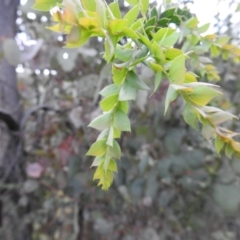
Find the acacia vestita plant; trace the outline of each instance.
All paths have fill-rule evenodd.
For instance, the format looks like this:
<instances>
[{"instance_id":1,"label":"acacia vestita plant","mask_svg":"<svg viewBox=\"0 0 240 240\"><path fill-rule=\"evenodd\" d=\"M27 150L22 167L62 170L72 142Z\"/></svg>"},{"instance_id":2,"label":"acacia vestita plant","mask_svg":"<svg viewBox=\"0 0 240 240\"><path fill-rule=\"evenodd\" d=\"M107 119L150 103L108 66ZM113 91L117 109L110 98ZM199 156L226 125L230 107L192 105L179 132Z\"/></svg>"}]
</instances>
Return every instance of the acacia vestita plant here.
<instances>
[{"instance_id":1,"label":"acacia vestita plant","mask_svg":"<svg viewBox=\"0 0 240 240\"><path fill-rule=\"evenodd\" d=\"M97 167L93 179L97 179L104 190L108 189L113 182L114 174L117 170L116 160L121 158L121 149L116 139L121 137L121 131L131 131L130 121L128 117L129 101L135 100L137 89L150 90L146 83L139 78L136 72L136 66L141 63L147 65L155 72L154 93L160 85L163 78L169 79L169 84L165 101L165 114L171 102L180 95L185 103L183 117L187 124L197 129L201 125L203 136L209 140L215 138L215 147L219 155L222 149L229 158L233 155L240 156L240 143L233 139L239 134L220 127L219 124L237 117L216 107L206 105L215 97L221 95L220 88L216 85L199 81L198 78L207 79L211 81L220 81L216 68L211 63L211 59L207 58L206 54L216 57L220 55L224 59L231 59L236 62L240 62L240 49L229 43L229 38L225 36L219 37L214 34L210 35L203 34L208 30L209 23L199 27L198 19L186 9L182 9L175 7L171 8L171 4L163 4L160 9L149 7L149 0L126 0L130 5L130 9L123 17L117 1L107 4L105 0L36 0L34 8L41 11L50 11L55 25L49 27L51 30L68 34L66 47L76 48L82 45L92 37L103 37L105 50L104 58L112 67L112 84L104 88L99 94L103 97L99 104L104 113L92 121L89 126L102 132L86 154L95 157L92 166ZM125 45L118 44L123 37L129 39ZM192 72L186 70L186 61L191 68ZM178 43L184 43L177 49Z\"/></svg>"}]
</instances>

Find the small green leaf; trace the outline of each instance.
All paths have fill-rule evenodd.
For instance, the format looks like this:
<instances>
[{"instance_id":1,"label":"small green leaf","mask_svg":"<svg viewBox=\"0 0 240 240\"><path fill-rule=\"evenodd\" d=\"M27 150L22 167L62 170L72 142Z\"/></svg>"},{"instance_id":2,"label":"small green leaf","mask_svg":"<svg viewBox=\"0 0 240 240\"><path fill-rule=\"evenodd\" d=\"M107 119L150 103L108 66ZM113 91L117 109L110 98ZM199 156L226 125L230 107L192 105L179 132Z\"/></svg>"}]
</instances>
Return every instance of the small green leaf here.
<instances>
[{"instance_id":1,"label":"small green leaf","mask_svg":"<svg viewBox=\"0 0 240 240\"><path fill-rule=\"evenodd\" d=\"M229 42L230 38L229 36L220 36L222 37L218 37L218 39L216 41L217 44L225 45L226 44Z\"/></svg>"},{"instance_id":2,"label":"small green leaf","mask_svg":"<svg viewBox=\"0 0 240 240\"><path fill-rule=\"evenodd\" d=\"M166 48L170 48L170 47L174 46L174 45L177 41L180 35L180 33L179 32L175 32L173 33L169 36L165 38L160 41L160 44Z\"/></svg>"},{"instance_id":3,"label":"small green leaf","mask_svg":"<svg viewBox=\"0 0 240 240\"><path fill-rule=\"evenodd\" d=\"M127 114L120 110L119 110L115 112L113 118L113 124L114 128L115 128L121 131L126 131L131 132L130 120L129 119L127 115Z\"/></svg>"},{"instance_id":4,"label":"small green leaf","mask_svg":"<svg viewBox=\"0 0 240 240\"><path fill-rule=\"evenodd\" d=\"M210 23L206 23L208 24L205 24L198 28L198 32L200 33L204 33L209 29L210 25Z\"/></svg>"},{"instance_id":5,"label":"small green leaf","mask_svg":"<svg viewBox=\"0 0 240 240\"><path fill-rule=\"evenodd\" d=\"M97 141L105 139L107 139L108 133L109 133L109 129L106 129L102 131L99 135L97 139Z\"/></svg>"},{"instance_id":6,"label":"small green leaf","mask_svg":"<svg viewBox=\"0 0 240 240\"><path fill-rule=\"evenodd\" d=\"M129 20L128 21L127 26L130 27L131 27L136 20L139 14L139 6L136 4L133 5L137 5L136 6L129 10L126 14L123 19Z\"/></svg>"},{"instance_id":7,"label":"small green leaf","mask_svg":"<svg viewBox=\"0 0 240 240\"><path fill-rule=\"evenodd\" d=\"M95 129L99 130L103 130L110 127L111 121L111 113L107 113L103 114L94 119L88 126L89 127L95 128Z\"/></svg>"},{"instance_id":8,"label":"small green leaf","mask_svg":"<svg viewBox=\"0 0 240 240\"><path fill-rule=\"evenodd\" d=\"M147 12L149 5L149 0L140 0L140 4L142 13L145 14Z\"/></svg>"},{"instance_id":9,"label":"small green leaf","mask_svg":"<svg viewBox=\"0 0 240 240\"><path fill-rule=\"evenodd\" d=\"M156 41L153 41L153 43L151 47L151 51L154 56L157 59L155 60L160 62L158 63L164 63L165 61L165 56L161 47Z\"/></svg>"},{"instance_id":10,"label":"small green leaf","mask_svg":"<svg viewBox=\"0 0 240 240\"><path fill-rule=\"evenodd\" d=\"M197 75L191 72L187 72L185 75L185 79L184 83L188 83L197 82L197 78L196 80Z\"/></svg>"},{"instance_id":11,"label":"small green leaf","mask_svg":"<svg viewBox=\"0 0 240 240\"><path fill-rule=\"evenodd\" d=\"M175 32L175 30L171 28L161 28L161 29L157 31L157 33L153 35L153 37L154 41L159 42L165 38L169 37L169 36Z\"/></svg>"},{"instance_id":12,"label":"small green leaf","mask_svg":"<svg viewBox=\"0 0 240 240\"><path fill-rule=\"evenodd\" d=\"M220 53L220 48L217 46L213 44L212 44L210 48L212 58L213 57L218 57Z\"/></svg>"},{"instance_id":13,"label":"small green leaf","mask_svg":"<svg viewBox=\"0 0 240 240\"><path fill-rule=\"evenodd\" d=\"M91 35L91 32L86 29L83 28L81 29L78 27L73 26L71 30L69 36L68 34L67 41L65 47L68 48L74 48L82 46L83 44L87 42Z\"/></svg>"},{"instance_id":14,"label":"small green leaf","mask_svg":"<svg viewBox=\"0 0 240 240\"><path fill-rule=\"evenodd\" d=\"M136 98L136 88L135 88L128 83L126 81L121 88L119 94L119 99L117 100L122 101L135 100Z\"/></svg>"},{"instance_id":15,"label":"small green leaf","mask_svg":"<svg viewBox=\"0 0 240 240\"><path fill-rule=\"evenodd\" d=\"M110 8L114 16L115 17L119 19L123 18L121 17L121 13L118 2L113 2L109 4L109 8ZM87 1L89 0L84 0Z\"/></svg>"},{"instance_id":16,"label":"small green leaf","mask_svg":"<svg viewBox=\"0 0 240 240\"><path fill-rule=\"evenodd\" d=\"M184 119L186 123L190 125L192 128L197 129L197 114L192 105L188 103L187 103L184 109L183 116Z\"/></svg>"},{"instance_id":17,"label":"small green leaf","mask_svg":"<svg viewBox=\"0 0 240 240\"><path fill-rule=\"evenodd\" d=\"M132 62L129 67L135 67L138 63L142 63L144 61L149 57L147 56L140 58L135 61Z\"/></svg>"},{"instance_id":18,"label":"small green leaf","mask_svg":"<svg viewBox=\"0 0 240 240\"><path fill-rule=\"evenodd\" d=\"M145 36L139 33L137 33L139 37L139 39L141 42L142 43L148 47L150 49L151 49L151 45L152 45L151 41Z\"/></svg>"},{"instance_id":19,"label":"small green leaf","mask_svg":"<svg viewBox=\"0 0 240 240\"><path fill-rule=\"evenodd\" d=\"M123 29L127 27L127 22L128 24L127 20L121 19L113 19L115 20L111 20L109 23L108 27L112 35L119 35L121 34Z\"/></svg>"},{"instance_id":20,"label":"small green leaf","mask_svg":"<svg viewBox=\"0 0 240 240\"><path fill-rule=\"evenodd\" d=\"M134 31L136 31L140 28L141 28L144 23L144 18L141 18L137 20L131 25L131 29Z\"/></svg>"},{"instance_id":21,"label":"small green leaf","mask_svg":"<svg viewBox=\"0 0 240 240\"><path fill-rule=\"evenodd\" d=\"M99 24L102 28L106 28L107 16L106 11L106 7L103 1L96 1L96 17L99 23Z\"/></svg>"},{"instance_id":22,"label":"small green leaf","mask_svg":"<svg viewBox=\"0 0 240 240\"><path fill-rule=\"evenodd\" d=\"M239 119L236 116L228 112L223 111L219 111L219 112L214 113L208 116L208 119L215 125L217 125L229 120L235 119Z\"/></svg>"},{"instance_id":23,"label":"small green leaf","mask_svg":"<svg viewBox=\"0 0 240 240\"><path fill-rule=\"evenodd\" d=\"M124 28L122 31L122 35L126 37L128 37L132 39L138 39L139 38L136 32L129 28Z\"/></svg>"},{"instance_id":24,"label":"small green leaf","mask_svg":"<svg viewBox=\"0 0 240 240\"><path fill-rule=\"evenodd\" d=\"M227 144L225 149L225 153L228 158L231 158L234 152L234 150L230 144Z\"/></svg>"},{"instance_id":25,"label":"small green leaf","mask_svg":"<svg viewBox=\"0 0 240 240\"><path fill-rule=\"evenodd\" d=\"M209 124L205 124L207 125L204 125L202 129L202 133L203 137L207 140L209 140L213 138L215 133L215 129L211 126Z\"/></svg>"},{"instance_id":26,"label":"small green leaf","mask_svg":"<svg viewBox=\"0 0 240 240\"><path fill-rule=\"evenodd\" d=\"M171 83L178 84L180 85L184 83L185 77L185 71L186 73L185 66L185 59L184 55L183 55L176 57L172 62L171 66L169 70L169 79Z\"/></svg>"},{"instance_id":27,"label":"small green leaf","mask_svg":"<svg viewBox=\"0 0 240 240\"><path fill-rule=\"evenodd\" d=\"M57 5L58 1L59 0L35 0L35 4L33 6L34 9L41 11L49 11L54 7Z\"/></svg>"},{"instance_id":28,"label":"small green leaf","mask_svg":"<svg viewBox=\"0 0 240 240\"><path fill-rule=\"evenodd\" d=\"M119 101L118 108L119 109L125 113L128 113L129 107L128 101Z\"/></svg>"},{"instance_id":29,"label":"small green leaf","mask_svg":"<svg viewBox=\"0 0 240 240\"><path fill-rule=\"evenodd\" d=\"M163 72L164 72L164 68L159 64L149 61L148 63L150 68L156 73L160 71Z\"/></svg>"},{"instance_id":30,"label":"small green leaf","mask_svg":"<svg viewBox=\"0 0 240 240\"><path fill-rule=\"evenodd\" d=\"M170 85L168 89L165 101L165 110L164 115L165 115L171 102L175 100L177 98L178 94L178 92Z\"/></svg>"},{"instance_id":31,"label":"small green leaf","mask_svg":"<svg viewBox=\"0 0 240 240\"><path fill-rule=\"evenodd\" d=\"M126 75L128 71L128 69L126 68L117 68L114 64L112 67L113 81L116 85L120 85L124 82Z\"/></svg>"},{"instance_id":32,"label":"small green leaf","mask_svg":"<svg viewBox=\"0 0 240 240\"><path fill-rule=\"evenodd\" d=\"M147 21L144 26L145 31L148 27L151 27L156 28L154 26L156 22L156 17L153 17Z\"/></svg>"},{"instance_id":33,"label":"small green leaf","mask_svg":"<svg viewBox=\"0 0 240 240\"><path fill-rule=\"evenodd\" d=\"M125 0L128 2L126 3L130 3L129 4L134 6L138 4L140 2L137 0Z\"/></svg>"},{"instance_id":34,"label":"small green leaf","mask_svg":"<svg viewBox=\"0 0 240 240\"><path fill-rule=\"evenodd\" d=\"M161 28L164 28L168 26L171 20L170 18L162 18L157 22L157 26Z\"/></svg>"},{"instance_id":35,"label":"small green leaf","mask_svg":"<svg viewBox=\"0 0 240 240\"><path fill-rule=\"evenodd\" d=\"M115 95L111 95L105 98L100 102L100 107L101 105L102 110L106 112L112 110L118 101L118 94L113 94Z\"/></svg>"},{"instance_id":36,"label":"small green leaf","mask_svg":"<svg viewBox=\"0 0 240 240\"><path fill-rule=\"evenodd\" d=\"M215 148L218 154L220 155L221 150L223 149L225 143L223 143L225 142L220 139L222 138L216 137L215 140Z\"/></svg>"},{"instance_id":37,"label":"small green leaf","mask_svg":"<svg viewBox=\"0 0 240 240\"><path fill-rule=\"evenodd\" d=\"M112 157L118 159L120 159L121 155L121 150L119 145L117 141L115 140L113 140L113 147L111 147L109 146L107 150L107 154Z\"/></svg>"},{"instance_id":38,"label":"small green leaf","mask_svg":"<svg viewBox=\"0 0 240 240\"><path fill-rule=\"evenodd\" d=\"M115 57L120 60L124 62L126 62L132 57L133 51L132 49L124 49L120 46L117 46L116 50L115 51Z\"/></svg>"},{"instance_id":39,"label":"small green leaf","mask_svg":"<svg viewBox=\"0 0 240 240\"><path fill-rule=\"evenodd\" d=\"M95 12L96 8L96 0L81 0L82 4L84 8L85 9L89 11Z\"/></svg>"},{"instance_id":40,"label":"small green leaf","mask_svg":"<svg viewBox=\"0 0 240 240\"><path fill-rule=\"evenodd\" d=\"M104 45L105 49L104 59L108 62L111 62L114 56L116 46L118 38L118 36L111 36L111 37L107 34L106 33L106 37Z\"/></svg>"},{"instance_id":41,"label":"small green leaf","mask_svg":"<svg viewBox=\"0 0 240 240\"><path fill-rule=\"evenodd\" d=\"M96 167L103 163L104 159L104 157L96 157L93 162L91 166L92 167Z\"/></svg>"},{"instance_id":42,"label":"small green leaf","mask_svg":"<svg viewBox=\"0 0 240 240\"><path fill-rule=\"evenodd\" d=\"M190 19L186 22L186 26L192 29L195 29L197 26L199 22L197 18L195 17L194 17Z\"/></svg>"},{"instance_id":43,"label":"small green leaf","mask_svg":"<svg viewBox=\"0 0 240 240\"><path fill-rule=\"evenodd\" d=\"M113 146L114 133L114 129L111 125L108 136L107 141L106 143L108 144L106 145Z\"/></svg>"},{"instance_id":44,"label":"small green leaf","mask_svg":"<svg viewBox=\"0 0 240 240\"><path fill-rule=\"evenodd\" d=\"M156 92L161 83L163 78L162 77L162 72L160 71L158 72L157 73L155 77L154 84L154 90L150 97Z\"/></svg>"},{"instance_id":45,"label":"small green leaf","mask_svg":"<svg viewBox=\"0 0 240 240\"><path fill-rule=\"evenodd\" d=\"M152 7L154 8L150 9L150 14L149 19L154 18L155 17L157 21L159 17L158 11L156 7Z\"/></svg>"},{"instance_id":46,"label":"small green leaf","mask_svg":"<svg viewBox=\"0 0 240 240\"><path fill-rule=\"evenodd\" d=\"M99 94L104 97L107 97L111 95L118 94L120 90L120 87L115 84L112 84L105 87L105 88L101 90Z\"/></svg>"},{"instance_id":47,"label":"small green leaf","mask_svg":"<svg viewBox=\"0 0 240 240\"><path fill-rule=\"evenodd\" d=\"M171 60L172 60L179 56L184 54L183 51L182 51L179 49L173 48L169 48L165 53L165 55L166 59Z\"/></svg>"},{"instance_id":48,"label":"small green leaf","mask_svg":"<svg viewBox=\"0 0 240 240\"><path fill-rule=\"evenodd\" d=\"M145 90L149 90L149 87L141 80L139 78L135 72L133 71L129 71L126 77L126 81L125 79L126 83L127 83L132 86L138 89Z\"/></svg>"},{"instance_id":49,"label":"small green leaf","mask_svg":"<svg viewBox=\"0 0 240 240\"><path fill-rule=\"evenodd\" d=\"M117 170L117 166L116 162L112 159L111 158L108 168L108 170L115 172L119 172Z\"/></svg>"},{"instance_id":50,"label":"small green leaf","mask_svg":"<svg viewBox=\"0 0 240 240\"><path fill-rule=\"evenodd\" d=\"M120 138L121 136L121 131L115 128L114 129L114 138Z\"/></svg>"},{"instance_id":51,"label":"small green leaf","mask_svg":"<svg viewBox=\"0 0 240 240\"><path fill-rule=\"evenodd\" d=\"M106 140L100 140L96 142L92 144L92 145L89 150L86 154L88 156L94 156L98 157L99 155L99 157L103 156L106 152L107 147L106 144Z\"/></svg>"},{"instance_id":52,"label":"small green leaf","mask_svg":"<svg viewBox=\"0 0 240 240\"><path fill-rule=\"evenodd\" d=\"M204 106L209 103L209 101L213 99L215 97L221 95L221 92L218 91L212 88L204 86L197 86L199 87L195 87L193 91L189 93L186 93L187 98L194 103L200 106Z\"/></svg>"},{"instance_id":53,"label":"small green leaf","mask_svg":"<svg viewBox=\"0 0 240 240\"><path fill-rule=\"evenodd\" d=\"M103 166L101 163L97 168L94 174L93 179L93 180L102 179L100 178L104 177L104 171Z\"/></svg>"},{"instance_id":54,"label":"small green leaf","mask_svg":"<svg viewBox=\"0 0 240 240\"><path fill-rule=\"evenodd\" d=\"M111 157L107 155L104 160L103 167L103 168L106 174L107 170L108 172L108 168L111 158Z\"/></svg>"}]
</instances>

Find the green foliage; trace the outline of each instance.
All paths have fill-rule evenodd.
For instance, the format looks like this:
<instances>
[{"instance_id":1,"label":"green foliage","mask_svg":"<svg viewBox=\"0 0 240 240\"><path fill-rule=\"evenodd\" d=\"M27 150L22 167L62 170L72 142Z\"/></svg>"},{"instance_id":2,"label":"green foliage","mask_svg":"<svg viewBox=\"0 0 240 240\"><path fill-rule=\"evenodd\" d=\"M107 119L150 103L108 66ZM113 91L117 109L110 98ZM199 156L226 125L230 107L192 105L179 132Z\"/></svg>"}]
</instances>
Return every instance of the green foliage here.
<instances>
[{"instance_id":1,"label":"green foliage","mask_svg":"<svg viewBox=\"0 0 240 240\"><path fill-rule=\"evenodd\" d=\"M130 122L128 116L128 101L136 99L137 90L147 90L151 88L137 76L137 65L141 63L147 65L156 73L154 93L161 83L163 77L168 79L170 83L165 100L165 114L171 102L181 95L186 104L183 115L185 122L196 129L198 120L202 127L202 135L208 139L215 139L215 148L219 154L225 145L225 154L229 157L240 155L240 143L233 139L237 134L218 126L220 124L237 117L220 109L206 106L214 98L222 94L216 85L197 81L197 75L187 71L186 66L190 66L199 75L213 81L219 80L219 76L214 65L202 63L202 55L210 52L213 58L221 55L223 59L232 59L236 62L240 60L240 49L229 43L229 38L212 35L201 36L207 30L209 25L198 27L198 19L184 9L172 8L168 9L159 16L155 8L148 10L149 0L127 0L129 4L133 6L122 19L117 1L108 5L104 0L80 1L76 3L70 0L59 3L55 1L37 0L33 8L43 11L48 10L58 4L62 9L51 14L56 24L51 29L55 31L68 33L66 47L78 47L82 45L92 37L103 37L105 41L105 49L104 58L112 67L113 83L99 93L104 97L100 104L103 114L91 122L89 126L102 131L87 153L87 155L96 157L92 166L97 166L94 177L105 190L109 188L113 181L113 172L117 171L115 159L120 159L121 151L119 144L115 139L120 137L122 131L131 131ZM117 43L125 37L131 42L120 47ZM174 23L177 28L170 28L169 23ZM182 40L184 44L182 48L177 44Z\"/></svg>"}]
</instances>

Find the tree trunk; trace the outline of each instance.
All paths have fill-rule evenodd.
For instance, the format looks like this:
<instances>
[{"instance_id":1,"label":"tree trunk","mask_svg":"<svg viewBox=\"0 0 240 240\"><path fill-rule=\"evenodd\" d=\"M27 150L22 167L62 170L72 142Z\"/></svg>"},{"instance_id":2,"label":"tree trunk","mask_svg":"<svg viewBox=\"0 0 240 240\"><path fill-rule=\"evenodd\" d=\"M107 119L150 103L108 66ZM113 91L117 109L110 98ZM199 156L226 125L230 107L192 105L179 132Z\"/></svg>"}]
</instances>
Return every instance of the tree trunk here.
<instances>
[{"instance_id":1,"label":"tree trunk","mask_svg":"<svg viewBox=\"0 0 240 240\"><path fill-rule=\"evenodd\" d=\"M14 39L16 34L16 22L19 0L1 0L0 7L0 87L0 225L0 239L13 240L31 240L31 225L26 222L24 218L29 210L29 206L25 207L19 207L18 203L21 196L21 191L16 187L14 191L8 187L23 183L25 178L23 160L23 140L21 132L21 127L22 109L17 86L17 81L15 67L10 65L3 55L3 42L7 39Z\"/></svg>"}]
</instances>

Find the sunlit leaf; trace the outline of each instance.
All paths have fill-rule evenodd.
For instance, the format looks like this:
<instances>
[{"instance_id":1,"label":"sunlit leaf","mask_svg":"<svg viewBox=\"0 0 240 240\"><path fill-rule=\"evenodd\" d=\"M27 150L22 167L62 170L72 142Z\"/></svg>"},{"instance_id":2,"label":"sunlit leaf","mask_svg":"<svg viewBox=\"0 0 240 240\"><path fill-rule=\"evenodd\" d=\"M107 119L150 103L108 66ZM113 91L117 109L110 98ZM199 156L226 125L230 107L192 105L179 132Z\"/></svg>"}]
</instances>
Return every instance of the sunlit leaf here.
<instances>
[{"instance_id":1,"label":"sunlit leaf","mask_svg":"<svg viewBox=\"0 0 240 240\"><path fill-rule=\"evenodd\" d=\"M143 14L146 13L147 9L148 11L149 5L149 0L140 0L140 2L141 10Z\"/></svg>"},{"instance_id":2,"label":"sunlit leaf","mask_svg":"<svg viewBox=\"0 0 240 240\"><path fill-rule=\"evenodd\" d=\"M98 130L103 130L110 127L111 121L111 113L107 113L103 114L93 120L88 126L94 128Z\"/></svg>"},{"instance_id":3,"label":"sunlit leaf","mask_svg":"<svg viewBox=\"0 0 240 240\"><path fill-rule=\"evenodd\" d=\"M113 95L119 93L120 89L120 87L115 84L112 84L107 86L99 92L100 95L104 97L109 97L107 96Z\"/></svg>"},{"instance_id":4,"label":"sunlit leaf","mask_svg":"<svg viewBox=\"0 0 240 240\"><path fill-rule=\"evenodd\" d=\"M169 79L171 83L180 84L184 83L185 77L185 71L186 73L185 64L185 59L184 55L182 55L177 57L172 61L171 66L169 70Z\"/></svg>"},{"instance_id":5,"label":"sunlit leaf","mask_svg":"<svg viewBox=\"0 0 240 240\"><path fill-rule=\"evenodd\" d=\"M128 21L125 19L113 19L115 20L111 20L109 23L108 27L111 33L111 34L116 35L120 35L123 29L127 27L127 25Z\"/></svg>"},{"instance_id":6,"label":"sunlit leaf","mask_svg":"<svg viewBox=\"0 0 240 240\"><path fill-rule=\"evenodd\" d=\"M164 72L164 68L159 64L149 61L148 63L150 68L156 73L160 71L163 72Z\"/></svg>"},{"instance_id":7,"label":"sunlit leaf","mask_svg":"<svg viewBox=\"0 0 240 240\"><path fill-rule=\"evenodd\" d=\"M194 103L200 106L204 106L210 102L213 98L222 94L222 93L212 88L204 86L199 86L194 88L193 92L189 93L186 94L187 98L190 100Z\"/></svg>"},{"instance_id":8,"label":"sunlit leaf","mask_svg":"<svg viewBox=\"0 0 240 240\"><path fill-rule=\"evenodd\" d=\"M204 33L209 29L210 25L210 23L206 23L208 24L205 24L198 28L199 33Z\"/></svg>"},{"instance_id":9,"label":"sunlit leaf","mask_svg":"<svg viewBox=\"0 0 240 240\"><path fill-rule=\"evenodd\" d=\"M169 48L165 53L165 57L170 60L172 60L181 55L183 55L183 52L179 49L173 48Z\"/></svg>"},{"instance_id":10,"label":"sunlit leaf","mask_svg":"<svg viewBox=\"0 0 240 240\"><path fill-rule=\"evenodd\" d=\"M151 51L154 56L156 59L157 61L158 59L159 63L164 63L165 61L166 52L165 54L164 54L162 49L160 45L155 41L154 41L151 47Z\"/></svg>"},{"instance_id":11,"label":"sunlit leaf","mask_svg":"<svg viewBox=\"0 0 240 240\"><path fill-rule=\"evenodd\" d=\"M115 172L119 172L117 170L117 164L116 163L112 158L109 163L108 170Z\"/></svg>"},{"instance_id":12,"label":"sunlit leaf","mask_svg":"<svg viewBox=\"0 0 240 240\"><path fill-rule=\"evenodd\" d=\"M99 157L104 155L106 152L107 147L106 146L106 140L100 140L96 142L92 144L92 145L89 150L86 154L88 156L97 156L95 157L99 156Z\"/></svg>"},{"instance_id":13,"label":"sunlit leaf","mask_svg":"<svg viewBox=\"0 0 240 240\"><path fill-rule=\"evenodd\" d=\"M123 18L121 17L121 13L118 2L113 2L109 4L109 8L110 8L114 16L115 17L119 19ZM89 0L84 0L87 1Z\"/></svg>"},{"instance_id":14,"label":"sunlit leaf","mask_svg":"<svg viewBox=\"0 0 240 240\"><path fill-rule=\"evenodd\" d=\"M119 109L125 113L128 113L129 109L129 105L128 101L119 101L118 105L118 109Z\"/></svg>"},{"instance_id":15,"label":"sunlit leaf","mask_svg":"<svg viewBox=\"0 0 240 240\"><path fill-rule=\"evenodd\" d=\"M180 35L180 33L179 32L175 32L173 33L169 36L165 38L163 38L160 42L160 44L166 48L170 48L170 47L174 46L178 39Z\"/></svg>"},{"instance_id":16,"label":"sunlit leaf","mask_svg":"<svg viewBox=\"0 0 240 240\"><path fill-rule=\"evenodd\" d=\"M197 18L195 17L194 17L190 19L186 22L186 26L192 29L196 28L199 22Z\"/></svg>"},{"instance_id":17,"label":"sunlit leaf","mask_svg":"<svg viewBox=\"0 0 240 240\"><path fill-rule=\"evenodd\" d=\"M196 80L197 75L191 72L187 72L185 75L185 78L184 83L186 83L197 82L197 78Z\"/></svg>"},{"instance_id":18,"label":"sunlit leaf","mask_svg":"<svg viewBox=\"0 0 240 240\"><path fill-rule=\"evenodd\" d=\"M127 12L123 19L126 19L128 21L127 26L130 27L131 27L136 20L139 14L139 6L136 4L138 4L138 0L135 0L137 1L137 3L133 5L137 5L135 6Z\"/></svg>"},{"instance_id":19,"label":"sunlit leaf","mask_svg":"<svg viewBox=\"0 0 240 240\"><path fill-rule=\"evenodd\" d=\"M34 9L41 11L48 11L50 10L57 5L58 1L59 0L35 0L35 2L33 6Z\"/></svg>"},{"instance_id":20,"label":"sunlit leaf","mask_svg":"<svg viewBox=\"0 0 240 240\"><path fill-rule=\"evenodd\" d=\"M169 36L175 32L175 30L171 28L161 28L161 29L157 31L157 33L153 35L153 37L154 41L159 42L165 38L169 37Z\"/></svg>"},{"instance_id":21,"label":"sunlit leaf","mask_svg":"<svg viewBox=\"0 0 240 240\"><path fill-rule=\"evenodd\" d=\"M103 99L100 103L100 105L103 111L107 111L105 112L112 110L118 101L118 94L114 94L112 95L111 95Z\"/></svg>"},{"instance_id":22,"label":"sunlit leaf","mask_svg":"<svg viewBox=\"0 0 240 240\"><path fill-rule=\"evenodd\" d=\"M95 11L96 9L96 0L81 0L82 4L84 8L85 9L91 11Z\"/></svg>"},{"instance_id":23,"label":"sunlit leaf","mask_svg":"<svg viewBox=\"0 0 240 240\"><path fill-rule=\"evenodd\" d=\"M112 66L113 82L117 85L119 85L123 83L124 80L125 82L125 78L126 76L128 71L127 68L119 68L114 65Z\"/></svg>"}]
</instances>

